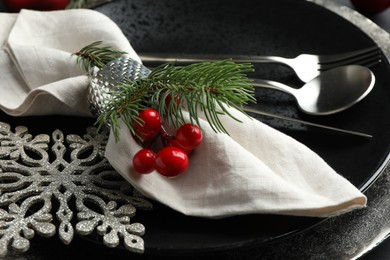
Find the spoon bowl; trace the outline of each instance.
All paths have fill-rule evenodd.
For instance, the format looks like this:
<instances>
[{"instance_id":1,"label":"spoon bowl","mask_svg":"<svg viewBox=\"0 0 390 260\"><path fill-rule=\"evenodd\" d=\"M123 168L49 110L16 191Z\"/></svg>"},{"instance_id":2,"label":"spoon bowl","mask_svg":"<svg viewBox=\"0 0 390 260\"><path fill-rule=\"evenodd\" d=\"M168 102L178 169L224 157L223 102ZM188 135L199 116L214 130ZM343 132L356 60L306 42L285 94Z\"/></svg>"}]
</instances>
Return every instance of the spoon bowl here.
<instances>
[{"instance_id":1,"label":"spoon bowl","mask_svg":"<svg viewBox=\"0 0 390 260\"><path fill-rule=\"evenodd\" d=\"M336 113L344 110L352 106L360 101L370 93L375 83L375 77L372 71L366 67L355 65L349 65L332 69L322 73L298 89L293 88L278 82L267 80L254 79L253 83L255 87L269 88L285 92L294 96L297 102L299 107L303 112L314 115L327 115Z\"/></svg>"}]
</instances>

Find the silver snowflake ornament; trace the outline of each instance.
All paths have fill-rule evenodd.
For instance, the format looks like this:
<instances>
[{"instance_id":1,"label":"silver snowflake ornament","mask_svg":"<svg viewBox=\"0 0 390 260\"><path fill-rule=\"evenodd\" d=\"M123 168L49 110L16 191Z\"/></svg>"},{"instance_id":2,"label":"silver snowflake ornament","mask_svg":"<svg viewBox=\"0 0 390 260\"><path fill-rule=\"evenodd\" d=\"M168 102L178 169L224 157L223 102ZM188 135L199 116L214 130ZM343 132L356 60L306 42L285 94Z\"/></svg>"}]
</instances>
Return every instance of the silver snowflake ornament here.
<instances>
[{"instance_id":1,"label":"silver snowflake ornament","mask_svg":"<svg viewBox=\"0 0 390 260\"><path fill-rule=\"evenodd\" d=\"M5 256L10 247L19 252L23 252L29 249L29 240L36 234L45 237L51 237L58 231L59 238L67 245L73 240L75 231L80 235L88 235L94 232L102 236L104 244L109 247L115 247L119 245L122 237L124 247L133 252L141 253L144 249L144 242L141 237L146 230L141 223L131 223L131 219L135 214L137 209L149 209L153 206L146 200L127 182L113 169L104 157L104 151L108 138L108 132L98 132L96 128L89 127L83 137L71 134L66 136L59 130L55 130L51 135L41 134L34 137L28 133L27 127L17 126L13 132L9 124L0 122L0 256ZM55 226L52 222L54 216L58 219L59 225ZM77 223L74 227L70 221L77 216ZM53 203L58 203L57 210L53 213ZM75 201L75 209L70 204L71 200Z\"/></svg>"}]
</instances>

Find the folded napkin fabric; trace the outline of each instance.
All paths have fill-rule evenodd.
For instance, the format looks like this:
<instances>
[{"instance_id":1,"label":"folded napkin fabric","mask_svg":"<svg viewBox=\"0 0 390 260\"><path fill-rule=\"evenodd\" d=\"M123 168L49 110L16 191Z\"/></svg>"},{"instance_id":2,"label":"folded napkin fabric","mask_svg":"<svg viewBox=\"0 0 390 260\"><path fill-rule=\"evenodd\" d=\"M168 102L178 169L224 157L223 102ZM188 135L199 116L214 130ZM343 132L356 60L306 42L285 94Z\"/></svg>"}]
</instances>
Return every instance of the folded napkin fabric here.
<instances>
[{"instance_id":1,"label":"folded napkin fabric","mask_svg":"<svg viewBox=\"0 0 390 260\"><path fill-rule=\"evenodd\" d=\"M147 196L164 203L181 212L188 215L207 217L219 217L244 214L259 213L324 217L336 215L364 206L366 202L366 197L344 178L339 175L316 154L307 147L288 136L254 119L250 118L235 109L229 109L231 114L243 122L239 123L227 116L222 117L222 121L230 135L215 133L203 118L201 125L204 133L204 141L190 156L188 170L179 177L168 179L154 172L150 174L140 176L130 167L132 156L141 148L134 140L124 125L121 128L121 141L116 144L114 136L110 137L106 150L106 156L112 165L131 183Z\"/></svg>"},{"instance_id":2,"label":"folded napkin fabric","mask_svg":"<svg viewBox=\"0 0 390 260\"><path fill-rule=\"evenodd\" d=\"M231 114L240 119L242 124L226 116L222 116L222 121L230 135L215 133L204 119L201 119L201 126L204 132L204 141L189 158L189 169L179 177L171 179L163 177L155 172L147 175L139 175L132 170L132 156L141 149L123 124L121 128L120 141L116 142L111 132L105 155L115 169L136 188L145 195L187 215L206 217L220 217L255 213L326 217L340 214L366 206L366 197L347 180L338 174L316 154L307 147L288 136L256 120L248 117L229 107ZM39 12L23 10L20 14L0 14L0 41L2 45L0 52L0 108L11 115L37 115L52 114L89 115L87 99L88 78L78 66L72 53L95 41L102 40L106 44L128 52L128 56L139 62L139 58L122 32L109 18L97 12L89 10L73 10L49 12Z\"/></svg>"},{"instance_id":3,"label":"folded napkin fabric","mask_svg":"<svg viewBox=\"0 0 390 260\"><path fill-rule=\"evenodd\" d=\"M0 13L0 42L1 46L0 53L0 79L1 89L0 108L9 114L17 116L29 115L61 114L90 116L89 106L86 100L89 82L85 72L76 63L76 56L70 55L90 43L101 40L106 44L127 52L129 56L139 60L127 39L116 24L104 15L92 10L78 10L43 12L23 10L18 14Z\"/></svg>"}]
</instances>

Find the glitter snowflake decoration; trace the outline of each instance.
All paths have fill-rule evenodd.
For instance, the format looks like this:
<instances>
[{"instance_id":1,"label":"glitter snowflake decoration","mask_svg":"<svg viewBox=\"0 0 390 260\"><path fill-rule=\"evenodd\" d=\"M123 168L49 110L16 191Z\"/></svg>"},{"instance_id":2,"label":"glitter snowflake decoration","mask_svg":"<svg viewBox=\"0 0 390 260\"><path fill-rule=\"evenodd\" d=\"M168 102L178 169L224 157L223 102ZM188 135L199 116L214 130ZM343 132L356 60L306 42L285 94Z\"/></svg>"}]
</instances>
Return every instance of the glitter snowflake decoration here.
<instances>
[{"instance_id":1,"label":"glitter snowflake decoration","mask_svg":"<svg viewBox=\"0 0 390 260\"><path fill-rule=\"evenodd\" d=\"M107 132L98 133L96 128L91 127L86 130L86 134L82 137L75 135L65 135L59 130L55 130L51 136L44 134L33 137L26 127L18 126L13 133L9 124L0 122L0 256L6 256L9 246L19 252L28 251L30 240L36 233L43 237L51 237L58 231L59 236L63 243L68 244L73 240L75 230L79 235L88 235L94 232L102 236L104 244L109 247L115 247L120 244L122 237L124 247L133 252L142 253L144 249L144 240L140 237L144 234L145 228L141 223L131 223L131 218L135 215L136 209L150 209L152 205L139 194L116 172L112 168L103 155L108 136ZM59 223L58 227L52 223L54 214ZM73 209L77 211L76 225L70 221L75 219ZM55 213L53 208L57 209Z\"/></svg>"}]
</instances>

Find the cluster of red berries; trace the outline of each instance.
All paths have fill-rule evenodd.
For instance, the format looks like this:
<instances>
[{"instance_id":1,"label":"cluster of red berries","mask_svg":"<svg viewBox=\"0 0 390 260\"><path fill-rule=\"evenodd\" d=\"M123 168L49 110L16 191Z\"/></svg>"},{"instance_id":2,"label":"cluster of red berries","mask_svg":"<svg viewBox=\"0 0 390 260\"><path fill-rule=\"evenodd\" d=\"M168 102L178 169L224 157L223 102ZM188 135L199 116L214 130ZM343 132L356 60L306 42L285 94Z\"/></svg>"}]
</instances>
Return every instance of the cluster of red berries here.
<instances>
[{"instance_id":1,"label":"cluster of red berries","mask_svg":"<svg viewBox=\"0 0 390 260\"><path fill-rule=\"evenodd\" d=\"M175 135L171 135L166 132L162 126L163 121L158 111L149 108L140 112L138 117L142 123L137 122L133 123L136 134L145 142L152 140L159 136L162 140L163 148L157 152L157 153L150 148L143 148L134 155L133 160L133 167L138 173L143 174L151 173L154 169L155 170L162 175L168 177L174 177L183 173L188 167L188 156L202 141L203 136L200 128L196 125L188 123L184 124L176 129Z\"/></svg>"}]
</instances>

